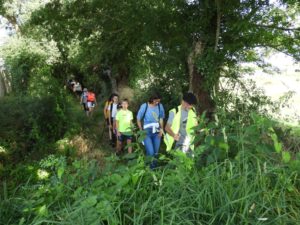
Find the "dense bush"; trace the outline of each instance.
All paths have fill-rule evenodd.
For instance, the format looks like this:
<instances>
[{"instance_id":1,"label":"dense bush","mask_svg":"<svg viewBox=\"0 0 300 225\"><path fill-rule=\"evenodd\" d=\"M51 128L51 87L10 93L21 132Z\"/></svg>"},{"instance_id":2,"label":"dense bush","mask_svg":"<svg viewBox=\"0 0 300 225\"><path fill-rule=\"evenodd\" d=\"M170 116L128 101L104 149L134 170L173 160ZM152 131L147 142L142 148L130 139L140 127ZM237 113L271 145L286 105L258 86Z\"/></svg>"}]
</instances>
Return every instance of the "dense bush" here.
<instances>
[{"instance_id":1,"label":"dense bush","mask_svg":"<svg viewBox=\"0 0 300 225\"><path fill-rule=\"evenodd\" d=\"M73 107L69 104L67 98L62 97L45 97L41 98L27 97L9 97L0 99L0 121L1 125L0 130L0 146L4 149L0 156L1 156L0 160L5 161L4 159L14 162L24 160L28 157L32 159L40 159L44 154L48 154L54 151L53 144L58 140L64 137L65 134L73 129L75 129L79 127L78 121L74 122L74 116Z\"/></svg>"}]
</instances>

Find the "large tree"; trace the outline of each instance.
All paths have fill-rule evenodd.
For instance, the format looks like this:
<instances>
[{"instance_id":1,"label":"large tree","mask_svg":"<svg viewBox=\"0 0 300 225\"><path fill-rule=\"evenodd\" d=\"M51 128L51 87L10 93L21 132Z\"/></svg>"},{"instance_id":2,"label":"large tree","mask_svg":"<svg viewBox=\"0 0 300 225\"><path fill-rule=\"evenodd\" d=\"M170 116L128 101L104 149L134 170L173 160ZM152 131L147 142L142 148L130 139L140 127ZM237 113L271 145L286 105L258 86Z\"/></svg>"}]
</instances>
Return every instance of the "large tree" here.
<instances>
[{"instance_id":1,"label":"large tree","mask_svg":"<svg viewBox=\"0 0 300 225\"><path fill-rule=\"evenodd\" d=\"M186 79L189 83L189 89L196 94L200 102L199 111L214 111L213 90L218 91L218 83L221 76L239 76L238 65L242 62L255 61L261 65L262 60L256 55L254 50L258 48L272 48L290 55L299 60L300 32L294 22L299 14L299 6L296 1L280 0L271 2L263 0L197 0L193 1L179 0L141 0L137 1L131 0L120 1L116 0L64 1L54 0L41 10L35 13L28 27L32 30L34 26L47 34L48 38L56 41L62 52L68 55L75 41L83 59L82 63L95 70L108 67L111 76L118 82L127 82L131 74L132 60L138 56L144 56L145 52L155 51L157 55L162 54L167 55L176 62L178 66L186 68Z\"/></svg>"}]
</instances>

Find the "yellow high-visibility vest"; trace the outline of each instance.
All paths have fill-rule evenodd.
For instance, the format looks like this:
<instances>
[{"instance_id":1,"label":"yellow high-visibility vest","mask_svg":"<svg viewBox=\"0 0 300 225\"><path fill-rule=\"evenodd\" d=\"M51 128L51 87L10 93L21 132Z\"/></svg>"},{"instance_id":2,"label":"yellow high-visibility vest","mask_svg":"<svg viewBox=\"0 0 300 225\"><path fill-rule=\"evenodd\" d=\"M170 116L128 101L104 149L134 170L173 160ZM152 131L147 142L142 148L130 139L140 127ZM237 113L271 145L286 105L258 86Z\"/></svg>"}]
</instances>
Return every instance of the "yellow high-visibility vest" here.
<instances>
[{"instance_id":1,"label":"yellow high-visibility vest","mask_svg":"<svg viewBox=\"0 0 300 225\"><path fill-rule=\"evenodd\" d=\"M198 125L197 117L195 111L194 113L194 109L190 109L188 113L187 123L186 127L186 131L187 135L190 139L191 143L193 142L195 137L193 128ZM169 115L172 111L174 114L174 118L171 127L172 130L176 135L179 131L180 127L181 113L182 107L181 105L177 107L179 108L178 109L176 113L176 108L173 108L173 109L169 111ZM172 148L174 142L174 138L170 135L166 133L165 138L164 136L164 141L167 147L167 151L170 151ZM193 144L190 146L191 150L194 150L194 146Z\"/></svg>"},{"instance_id":2,"label":"yellow high-visibility vest","mask_svg":"<svg viewBox=\"0 0 300 225\"><path fill-rule=\"evenodd\" d=\"M105 107L104 118L107 119L109 118L108 108L110 108L111 107L112 101L106 101L105 103Z\"/></svg>"}]
</instances>

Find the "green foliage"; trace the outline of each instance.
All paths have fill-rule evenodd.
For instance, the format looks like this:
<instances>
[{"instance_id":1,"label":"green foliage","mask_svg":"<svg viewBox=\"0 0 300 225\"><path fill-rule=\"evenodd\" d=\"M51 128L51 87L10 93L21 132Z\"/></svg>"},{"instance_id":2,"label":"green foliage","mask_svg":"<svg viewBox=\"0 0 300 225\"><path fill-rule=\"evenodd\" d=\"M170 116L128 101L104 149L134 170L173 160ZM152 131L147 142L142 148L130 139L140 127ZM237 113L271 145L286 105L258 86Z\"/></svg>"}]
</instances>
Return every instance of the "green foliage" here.
<instances>
[{"instance_id":1,"label":"green foliage","mask_svg":"<svg viewBox=\"0 0 300 225\"><path fill-rule=\"evenodd\" d=\"M56 80L53 75L53 65L58 62L59 54L54 42L47 43L42 41L38 43L34 39L17 38L19 37L13 39L1 49L1 55L4 57L6 66L11 78L12 92L16 95L29 95L37 97L57 94L59 87Z\"/></svg>"},{"instance_id":2,"label":"green foliage","mask_svg":"<svg viewBox=\"0 0 300 225\"><path fill-rule=\"evenodd\" d=\"M280 1L281 7L275 7L267 1L254 0L248 1L150 1L146 0L64 1L55 0L50 2L34 13L26 25L22 27L22 36L13 41L2 50L7 69L11 76L14 97L0 99L0 170L1 174L0 199L0 224L209 224L296 224L300 219L300 204L299 200L300 180L299 138L296 134L290 139L290 132L264 116L267 112L266 105L270 101L259 92L252 94L216 90L215 100L217 107L214 122L208 122L203 115L197 128L196 149L193 157L188 157L179 151L160 156L161 168L150 170L138 144L133 142L136 153L120 159L113 156L106 158L104 162L83 159L77 160L57 154L46 157L38 163L22 163L13 168L12 163L40 158L55 152L58 145L68 136L79 132L84 121L86 128L95 121L87 121L79 116L62 89L62 84L70 73L90 88L100 90L105 89L108 78L103 71L110 67L113 75L117 82L128 81L138 90L135 96L140 102L146 101L150 90L155 89L162 94L166 111L179 103L180 93L186 91L189 84L187 58L195 49L195 43L201 43L200 52L194 63L197 74L205 79L197 88L211 90L217 87L222 76L238 81L241 71L238 63L255 61L258 65L266 66L255 52L256 47L270 47L299 58L299 29L294 29L292 22L300 12L296 1ZM243 88L245 83L233 83L229 89L234 90L237 84ZM219 30L217 26L218 9L221 14ZM66 144L64 151L72 151L71 147Z\"/></svg>"},{"instance_id":3,"label":"green foliage","mask_svg":"<svg viewBox=\"0 0 300 225\"><path fill-rule=\"evenodd\" d=\"M75 122L71 122L74 117L73 109L68 102L66 96L58 96L54 97L33 98L31 97L23 98L9 97L0 99L0 116L1 125L0 132L0 145L4 147L6 151L4 158L14 161L18 161L23 160L29 157L32 159L37 159L55 150L54 146L55 142L63 137L66 133L78 128Z\"/></svg>"},{"instance_id":4,"label":"green foliage","mask_svg":"<svg viewBox=\"0 0 300 225\"><path fill-rule=\"evenodd\" d=\"M285 152L281 159L281 152L276 153L276 146L280 141L272 127L275 123L253 113L251 117L251 124L241 124L230 127L223 121L197 128L203 135L194 157L188 157L181 152L171 152L170 157L163 156L159 158L165 162L165 166L152 171L144 163L144 156L137 152L130 156L128 155L121 159L114 156L107 157L101 167L95 160L73 160L68 162L65 157L51 155L41 161L35 169L38 177L35 182L26 182L14 191L8 190L5 181L0 197L1 224L12 223L37 224L44 223L76 224L80 223L87 224L263 224L296 224L300 217L299 191L300 187L299 170L300 161L289 157ZM205 157L206 150L211 151L211 157ZM208 160L201 162L201 156ZM222 150L226 155L219 154Z\"/></svg>"},{"instance_id":5,"label":"green foliage","mask_svg":"<svg viewBox=\"0 0 300 225\"><path fill-rule=\"evenodd\" d=\"M86 2L72 1L56 1L50 2L43 8L34 12L28 25L27 35L31 36L31 30L42 30L44 35L49 39L57 42L64 59L79 70L87 80L105 81L105 75L101 72L108 67L114 68L113 76L117 81L150 77L161 78L165 81L183 81L179 89L185 89L188 82L188 71L187 62L189 54L195 51L196 42L201 45L200 54L195 55L195 67L199 76L203 76L204 80L195 88L211 92L221 76L236 77L239 72L231 70L243 62L255 62L260 66L264 66L256 50L260 47L260 51L271 48L299 58L299 31L292 22L299 14L299 7L295 1L278 1L280 7L268 1L255 0L251 1L163 1L157 0L152 2L127 0L123 1L109 1L90 1ZM92 68L97 68L97 73L92 74ZM125 68L126 73L119 72ZM96 79L89 79L92 75ZM220 21L216 20L220 15Z\"/></svg>"}]
</instances>

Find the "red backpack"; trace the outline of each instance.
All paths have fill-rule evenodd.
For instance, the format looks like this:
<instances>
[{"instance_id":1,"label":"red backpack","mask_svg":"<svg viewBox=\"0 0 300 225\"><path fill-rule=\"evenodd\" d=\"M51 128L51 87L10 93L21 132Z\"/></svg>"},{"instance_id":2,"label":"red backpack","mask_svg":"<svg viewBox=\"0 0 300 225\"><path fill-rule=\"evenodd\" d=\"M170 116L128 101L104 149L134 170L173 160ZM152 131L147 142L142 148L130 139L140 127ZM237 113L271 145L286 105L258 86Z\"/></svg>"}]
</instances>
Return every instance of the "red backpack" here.
<instances>
[{"instance_id":1,"label":"red backpack","mask_svg":"<svg viewBox=\"0 0 300 225\"><path fill-rule=\"evenodd\" d=\"M88 92L87 97L87 101L90 102L94 102L95 100L95 94L92 92Z\"/></svg>"}]
</instances>

